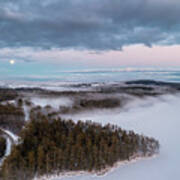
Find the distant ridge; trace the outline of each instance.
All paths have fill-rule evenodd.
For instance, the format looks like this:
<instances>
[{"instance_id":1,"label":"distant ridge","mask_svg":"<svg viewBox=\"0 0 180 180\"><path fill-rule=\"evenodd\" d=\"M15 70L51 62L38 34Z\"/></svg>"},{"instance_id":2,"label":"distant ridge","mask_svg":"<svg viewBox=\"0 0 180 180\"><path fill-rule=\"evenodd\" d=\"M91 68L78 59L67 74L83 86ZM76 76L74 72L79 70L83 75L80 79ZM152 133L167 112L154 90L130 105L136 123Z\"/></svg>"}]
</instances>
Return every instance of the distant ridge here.
<instances>
[{"instance_id":1,"label":"distant ridge","mask_svg":"<svg viewBox=\"0 0 180 180\"><path fill-rule=\"evenodd\" d=\"M137 84L144 85L151 85L164 86L168 86L173 88L180 89L180 83L168 82L161 81L149 80L135 80L131 81L127 81L124 83L128 85L132 85L136 84L137 86Z\"/></svg>"}]
</instances>

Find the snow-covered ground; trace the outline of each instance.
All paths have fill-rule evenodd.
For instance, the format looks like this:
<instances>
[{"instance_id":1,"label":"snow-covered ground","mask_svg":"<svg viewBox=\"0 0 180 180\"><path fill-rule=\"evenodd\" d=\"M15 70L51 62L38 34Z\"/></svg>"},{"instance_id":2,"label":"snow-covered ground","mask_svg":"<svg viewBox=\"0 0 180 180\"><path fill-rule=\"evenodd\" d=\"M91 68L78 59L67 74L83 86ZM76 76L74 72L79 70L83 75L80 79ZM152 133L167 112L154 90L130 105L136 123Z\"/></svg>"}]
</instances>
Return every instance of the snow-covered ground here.
<instances>
[{"instance_id":1,"label":"snow-covered ground","mask_svg":"<svg viewBox=\"0 0 180 180\"><path fill-rule=\"evenodd\" d=\"M125 129L133 130L138 133L154 137L160 141L161 148L160 149L160 154L155 158L143 160L133 163L128 164L115 169L104 176L88 175L81 175L68 177L64 177L48 178L48 180L113 180L171 180L180 180L180 173L179 169L180 163L180 159L179 155L180 151L180 145L179 141L180 133L180 96L164 96L156 100L153 98L140 102L139 101L135 107L135 104L131 104L131 108L126 107L122 113L117 111L113 112L99 112L88 114L84 114L73 116L73 119L78 120L92 120L104 124L109 123L116 124L120 126Z\"/></svg>"},{"instance_id":2,"label":"snow-covered ground","mask_svg":"<svg viewBox=\"0 0 180 180\"><path fill-rule=\"evenodd\" d=\"M6 149L4 157L0 159L0 167L2 165L5 158L9 155L10 155L11 151L12 142L11 142L10 138L6 137Z\"/></svg>"},{"instance_id":3,"label":"snow-covered ground","mask_svg":"<svg viewBox=\"0 0 180 180\"><path fill-rule=\"evenodd\" d=\"M0 159L0 167L3 163L3 162L7 156L9 156L11 152L12 145L18 143L18 138L19 140L18 136L17 136L11 132L7 130L1 129L2 132L4 132L4 135L6 139L6 149L4 157Z\"/></svg>"},{"instance_id":4,"label":"snow-covered ground","mask_svg":"<svg viewBox=\"0 0 180 180\"><path fill-rule=\"evenodd\" d=\"M13 141L13 143L17 144L18 142L19 137L10 131L8 130L4 130L3 128L3 130Z\"/></svg>"}]
</instances>

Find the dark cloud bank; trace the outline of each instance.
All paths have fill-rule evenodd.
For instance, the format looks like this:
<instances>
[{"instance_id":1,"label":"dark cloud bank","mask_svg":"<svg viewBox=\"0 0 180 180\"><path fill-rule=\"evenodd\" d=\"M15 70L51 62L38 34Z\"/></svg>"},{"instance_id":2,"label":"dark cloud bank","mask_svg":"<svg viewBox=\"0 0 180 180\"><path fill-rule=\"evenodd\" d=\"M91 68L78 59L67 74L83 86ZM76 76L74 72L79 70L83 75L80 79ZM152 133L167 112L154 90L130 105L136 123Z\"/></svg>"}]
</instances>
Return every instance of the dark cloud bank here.
<instances>
[{"instance_id":1,"label":"dark cloud bank","mask_svg":"<svg viewBox=\"0 0 180 180\"><path fill-rule=\"evenodd\" d=\"M150 46L154 44L159 44L163 45L170 44L180 44L180 0L15 0L0 0L0 47L25 47L23 46L46 48L78 48L96 50L113 50L120 49L125 45L141 43Z\"/></svg>"}]
</instances>

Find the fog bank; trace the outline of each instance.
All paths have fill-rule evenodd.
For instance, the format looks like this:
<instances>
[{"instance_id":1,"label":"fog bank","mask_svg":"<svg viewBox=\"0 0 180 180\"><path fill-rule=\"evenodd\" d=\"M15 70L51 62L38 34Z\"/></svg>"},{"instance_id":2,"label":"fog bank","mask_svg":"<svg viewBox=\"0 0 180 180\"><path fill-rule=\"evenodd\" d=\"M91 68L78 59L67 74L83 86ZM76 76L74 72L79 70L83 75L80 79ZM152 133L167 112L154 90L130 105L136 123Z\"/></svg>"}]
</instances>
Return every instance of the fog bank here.
<instances>
[{"instance_id":1,"label":"fog bank","mask_svg":"<svg viewBox=\"0 0 180 180\"><path fill-rule=\"evenodd\" d=\"M37 97L33 97L35 98L31 98L31 101L34 105L44 107L48 105L49 105L54 108L58 109L60 105L61 106L71 106L73 102L72 101L70 98L63 97L53 98Z\"/></svg>"},{"instance_id":2,"label":"fog bank","mask_svg":"<svg viewBox=\"0 0 180 180\"><path fill-rule=\"evenodd\" d=\"M133 130L138 133L153 137L159 140L161 146L160 153L158 157L152 159L139 161L139 162L123 166L114 170L106 175L102 177L98 177L94 175L83 175L71 177L55 178L52 180L95 180L93 179L114 180L118 179L127 180L167 180L171 179L175 180L179 180L180 174L179 170L180 158L179 159L180 145L178 139L180 136L180 118L179 120L180 114L179 108L180 106L180 96L174 96L166 95L156 99L154 98L149 98L144 101L138 101L137 104L134 102L122 111L117 110L113 112L106 111L82 114L74 116L73 119L90 120L104 124L109 123L118 125L123 128L128 130Z\"/></svg>"}]
</instances>

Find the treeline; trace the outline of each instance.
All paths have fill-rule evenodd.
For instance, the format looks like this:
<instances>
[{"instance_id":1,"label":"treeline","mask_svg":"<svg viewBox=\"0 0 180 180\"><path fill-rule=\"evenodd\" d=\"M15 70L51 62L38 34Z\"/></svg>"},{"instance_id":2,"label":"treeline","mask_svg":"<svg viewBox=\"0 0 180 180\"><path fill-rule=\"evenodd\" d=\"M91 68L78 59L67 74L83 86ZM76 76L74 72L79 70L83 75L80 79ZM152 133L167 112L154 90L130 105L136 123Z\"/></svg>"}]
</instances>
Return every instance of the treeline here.
<instances>
[{"instance_id":1,"label":"treeline","mask_svg":"<svg viewBox=\"0 0 180 180\"><path fill-rule=\"evenodd\" d=\"M13 100L18 97L18 95L16 91L12 89L2 88L0 88L0 101L4 101Z\"/></svg>"},{"instance_id":2,"label":"treeline","mask_svg":"<svg viewBox=\"0 0 180 180\"><path fill-rule=\"evenodd\" d=\"M120 100L118 98L114 98L110 97L112 98L96 99L80 99L78 103L75 103L82 107L87 108L112 108L120 106Z\"/></svg>"},{"instance_id":3,"label":"treeline","mask_svg":"<svg viewBox=\"0 0 180 180\"><path fill-rule=\"evenodd\" d=\"M122 99L116 98L98 98L94 99L84 98L75 98L74 102L72 105L68 106L60 106L58 111L56 111L56 114L61 114L78 113L84 111L86 111L96 109L107 109L116 108L121 106L125 104L125 100L123 97ZM43 108L39 106L32 107L32 101L27 101L27 100L24 102L27 106L31 107L31 112L42 112L46 113L47 112L52 111L53 108L49 105L48 105L44 108ZM20 100L19 99L18 104L20 104L22 103L19 103ZM48 110L44 112L44 109ZM18 106L21 107L20 105Z\"/></svg>"},{"instance_id":4,"label":"treeline","mask_svg":"<svg viewBox=\"0 0 180 180\"><path fill-rule=\"evenodd\" d=\"M36 175L44 175L54 173L59 173L63 171L76 171L80 170L91 171L98 171L114 165L118 161L128 160L137 156L149 156L157 152L159 145L155 139L142 136L136 134L132 131L128 132L116 126L109 125L103 126L99 124L90 122L81 122L75 123L71 120L67 121L60 119L50 119L41 114L39 114L29 122L23 130L21 134L21 140L19 144L13 147L11 155L5 160L0 173L3 180L20 180L18 179L25 180L31 179Z\"/></svg>"},{"instance_id":5,"label":"treeline","mask_svg":"<svg viewBox=\"0 0 180 180\"><path fill-rule=\"evenodd\" d=\"M2 136L0 136L0 159L4 156L6 149L6 139Z\"/></svg>"},{"instance_id":6,"label":"treeline","mask_svg":"<svg viewBox=\"0 0 180 180\"><path fill-rule=\"evenodd\" d=\"M5 114L12 115L10 114L15 115L24 115L22 108L18 107L14 106L16 105L10 104L4 105L0 104L0 116L1 114Z\"/></svg>"},{"instance_id":7,"label":"treeline","mask_svg":"<svg viewBox=\"0 0 180 180\"><path fill-rule=\"evenodd\" d=\"M111 98L95 99L91 99L83 98L85 99L80 98L82 99L77 99L72 106L60 106L60 113L65 113L63 114L70 113L76 113L82 111L96 109L101 109L116 108L120 106L121 106L121 100L117 98Z\"/></svg>"}]
</instances>

